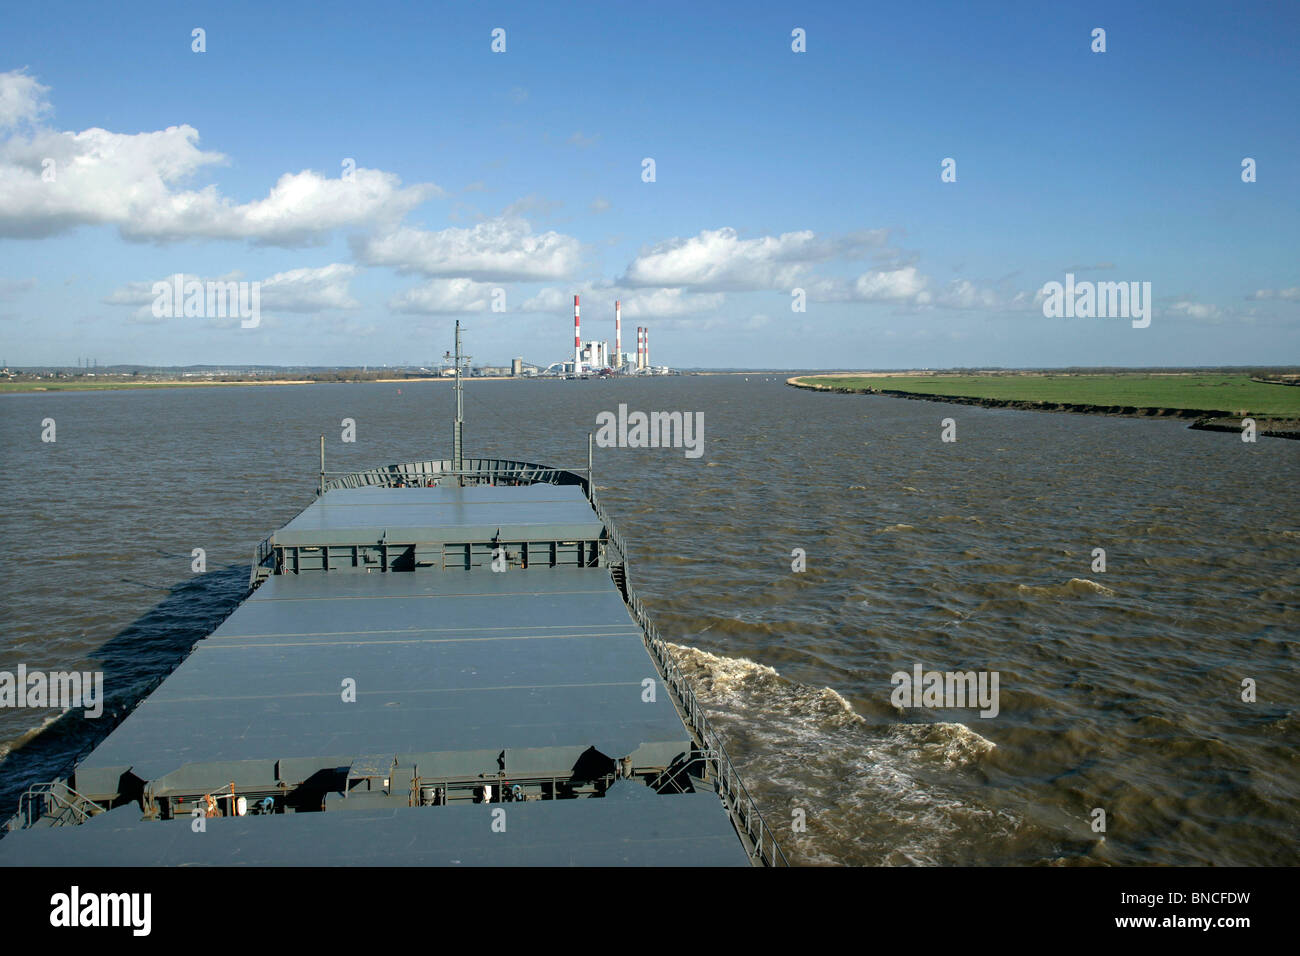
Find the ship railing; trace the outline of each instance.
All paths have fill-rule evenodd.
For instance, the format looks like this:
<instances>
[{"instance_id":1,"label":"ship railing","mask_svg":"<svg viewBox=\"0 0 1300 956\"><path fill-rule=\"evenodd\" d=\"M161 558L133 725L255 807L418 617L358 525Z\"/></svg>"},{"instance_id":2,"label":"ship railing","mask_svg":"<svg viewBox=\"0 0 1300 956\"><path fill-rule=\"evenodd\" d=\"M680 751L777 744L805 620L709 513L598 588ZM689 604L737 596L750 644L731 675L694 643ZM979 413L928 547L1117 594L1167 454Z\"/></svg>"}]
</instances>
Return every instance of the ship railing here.
<instances>
[{"instance_id":1,"label":"ship railing","mask_svg":"<svg viewBox=\"0 0 1300 956\"><path fill-rule=\"evenodd\" d=\"M765 866L788 866L788 860L762 816L755 801L735 769L718 734L711 727L688 679L681 670L639 598L628 585L627 602L643 632L646 645L683 710L685 719L703 745L699 757L711 769L725 808L739 831L744 830L754 848L753 856ZM626 565L627 553L623 538L588 484L588 500L604 526L609 540L617 550L619 559Z\"/></svg>"},{"instance_id":2,"label":"ship railing","mask_svg":"<svg viewBox=\"0 0 1300 956\"><path fill-rule=\"evenodd\" d=\"M765 866L789 866L788 860L731 760L720 737L710 724L689 680L682 671L639 598L629 590L627 601L643 632L645 643L670 689L679 703L685 720L695 733L702 745L697 756L709 768L724 806L737 829L745 834L753 848L751 858Z\"/></svg>"},{"instance_id":3,"label":"ship railing","mask_svg":"<svg viewBox=\"0 0 1300 956\"><path fill-rule=\"evenodd\" d=\"M634 612L646 636L646 642L670 687L681 702L685 717L704 745L700 757L711 767L715 784L726 808L737 828L745 832L754 847L753 856L765 866L788 866L788 860L731 760L720 737L710 724L689 680L681 670L654 624L649 619L639 598L630 596Z\"/></svg>"},{"instance_id":4,"label":"ship railing","mask_svg":"<svg viewBox=\"0 0 1300 956\"><path fill-rule=\"evenodd\" d=\"M615 546L620 563L627 563L627 550L624 540L610 517L600 503L594 492L589 485L588 499L597 516L605 528L608 540Z\"/></svg>"},{"instance_id":5,"label":"ship railing","mask_svg":"<svg viewBox=\"0 0 1300 956\"><path fill-rule=\"evenodd\" d=\"M546 483L561 484L586 483L587 467L545 466L534 463L509 459L478 459L475 465L457 470L452 468L449 460L431 460L346 472L320 471L320 488L324 490L390 485L397 480L419 484L432 479L464 478L514 481L524 484Z\"/></svg>"},{"instance_id":6,"label":"ship railing","mask_svg":"<svg viewBox=\"0 0 1300 956\"><path fill-rule=\"evenodd\" d=\"M26 829L42 818L49 817L49 826L62 825L68 823L83 823L95 814L103 812L107 809L79 793L60 780L34 784L21 795L18 816L22 821L19 827Z\"/></svg>"},{"instance_id":7,"label":"ship railing","mask_svg":"<svg viewBox=\"0 0 1300 956\"><path fill-rule=\"evenodd\" d=\"M254 552L250 569L249 588L255 588L266 577L272 572L267 565L273 550L272 538L268 536L259 543Z\"/></svg>"}]
</instances>

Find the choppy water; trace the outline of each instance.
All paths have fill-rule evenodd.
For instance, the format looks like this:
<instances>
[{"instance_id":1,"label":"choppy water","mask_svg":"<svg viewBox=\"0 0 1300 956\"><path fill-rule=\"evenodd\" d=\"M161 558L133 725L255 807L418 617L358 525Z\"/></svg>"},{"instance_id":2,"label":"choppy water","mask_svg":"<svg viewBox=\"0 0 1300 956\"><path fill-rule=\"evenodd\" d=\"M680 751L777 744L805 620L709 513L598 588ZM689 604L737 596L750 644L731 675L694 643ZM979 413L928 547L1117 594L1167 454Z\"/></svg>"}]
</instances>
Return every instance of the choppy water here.
<instances>
[{"instance_id":1,"label":"choppy water","mask_svg":"<svg viewBox=\"0 0 1300 956\"><path fill-rule=\"evenodd\" d=\"M616 408L705 412L705 455L689 460L678 450L598 450L597 488L632 547L632 580L693 677L737 764L794 862L870 864L1296 864L1300 808L1298 637L1300 580L1300 443L1191 431L1180 423L999 410L792 390L774 375L577 383L476 381L467 385L468 451L579 466L598 411ZM0 594L0 669L104 669L111 711L130 705L240 600L253 545L312 500L319 433L326 433L331 471L448 454L451 390L432 383L215 388L0 396ZM8 815L27 783L52 777L109 724L47 711L0 711L0 815ZM999 672L1000 714L985 720L971 710L894 709L890 674L923 669ZM357 444L340 443L341 418L357 420ZM958 442L940 442L940 419L957 419ZM208 574L191 573L192 548L205 548ZM807 572L791 573L792 549L806 549ZM56 419L57 442L39 440L44 417ZM1258 702L1241 701L1242 679L1257 681ZM1105 837L1090 827L1095 807L1107 812ZM1095 547L1107 549L1107 571L1091 571ZM807 832L790 832L796 808L806 814Z\"/></svg>"}]
</instances>

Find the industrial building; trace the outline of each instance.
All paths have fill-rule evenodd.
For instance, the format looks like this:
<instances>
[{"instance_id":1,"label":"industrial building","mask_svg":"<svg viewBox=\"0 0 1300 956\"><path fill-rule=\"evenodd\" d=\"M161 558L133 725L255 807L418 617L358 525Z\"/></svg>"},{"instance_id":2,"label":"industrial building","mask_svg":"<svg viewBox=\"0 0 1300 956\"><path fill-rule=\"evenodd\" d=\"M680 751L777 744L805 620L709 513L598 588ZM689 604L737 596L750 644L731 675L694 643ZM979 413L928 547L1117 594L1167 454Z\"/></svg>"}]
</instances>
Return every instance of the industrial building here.
<instances>
[{"instance_id":1,"label":"industrial building","mask_svg":"<svg viewBox=\"0 0 1300 956\"><path fill-rule=\"evenodd\" d=\"M615 332L614 347L611 351L608 341L598 340L582 341L580 315L580 295L574 294L574 352L572 362L555 363L551 368L557 368L559 373L579 378L595 374L671 374L666 366L655 368L650 364L648 327L638 327L635 357L623 352L621 346L621 301L615 301Z\"/></svg>"}]
</instances>

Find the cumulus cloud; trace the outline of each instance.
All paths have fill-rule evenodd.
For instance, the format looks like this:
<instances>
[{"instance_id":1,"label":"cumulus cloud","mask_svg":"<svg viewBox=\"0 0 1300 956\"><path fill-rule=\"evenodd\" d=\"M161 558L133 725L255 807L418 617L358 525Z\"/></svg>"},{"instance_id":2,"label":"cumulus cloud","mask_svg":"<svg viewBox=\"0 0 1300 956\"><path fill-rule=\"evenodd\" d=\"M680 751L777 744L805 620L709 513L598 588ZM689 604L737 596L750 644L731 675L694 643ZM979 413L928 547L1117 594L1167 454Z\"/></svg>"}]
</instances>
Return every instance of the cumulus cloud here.
<instances>
[{"instance_id":1,"label":"cumulus cloud","mask_svg":"<svg viewBox=\"0 0 1300 956\"><path fill-rule=\"evenodd\" d=\"M645 319L684 316L716 311L721 307L726 297L720 293L691 294L680 288L666 288L654 290L640 290L632 292L622 299L621 308L624 319Z\"/></svg>"},{"instance_id":2,"label":"cumulus cloud","mask_svg":"<svg viewBox=\"0 0 1300 956\"><path fill-rule=\"evenodd\" d=\"M1007 279L998 281L991 286L982 286L965 279L959 279L951 282L934 297L934 303L940 307L958 310L1021 311L1040 310L1046 295L1041 288L1036 290L1012 290Z\"/></svg>"},{"instance_id":3,"label":"cumulus cloud","mask_svg":"<svg viewBox=\"0 0 1300 956\"><path fill-rule=\"evenodd\" d=\"M390 300L389 307L395 311L410 314L426 314L433 315L483 312L491 309L494 290L501 288L491 283L483 283L464 278L433 280L423 285L407 290Z\"/></svg>"},{"instance_id":4,"label":"cumulus cloud","mask_svg":"<svg viewBox=\"0 0 1300 956\"><path fill-rule=\"evenodd\" d=\"M523 303L519 311L571 315L574 293L581 295L584 322L593 320L601 324L612 323L615 301L620 301L623 321L690 316L716 311L726 301L722 293L692 293L681 288L643 289L629 289L606 283L582 283L570 289L545 288Z\"/></svg>"},{"instance_id":5,"label":"cumulus cloud","mask_svg":"<svg viewBox=\"0 0 1300 956\"><path fill-rule=\"evenodd\" d=\"M561 313L571 309L573 292L566 292L560 289L552 288L544 288L524 302L519 311L533 313ZM582 293L583 289L577 289L578 294Z\"/></svg>"},{"instance_id":6,"label":"cumulus cloud","mask_svg":"<svg viewBox=\"0 0 1300 956\"><path fill-rule=\"evenodd\" d=\"M1195 302L1187 300L1172 302L1165 310L1167 314L1180 315L1199 320L1212 320L1222 317L1222 311L1215 305Z\"/></svg>"},{"instance_id":7,"label":"cumulus cloud","mask_svg":"<svg viewBox=\"0 0 1300 956\"><path fill-rule=\"evenodd\" d=\"M930 295L927 289L929 279L912 266L898 269L875 271L860 275L853 284L853 299L857 301L914 301L921 305L930 301Z\"/></svg>"},{"instance_id":8,"label":"cumulus cloud","mask_svg":"<svg viewBox=\"0 0 1300 956\"><path fill-rule=\"evenodd\" d=\"M41 238L66 232L82 225L114 225L126 240L164 242L192 239L244 240L263 245L298 246L320 244L337 228L365 226L391 227L416 206L442 192L432 183L403 187L396 174L358 167L348 178L331 179L311 170L283 174L264 198L241 204L221 194L214 184L195 189L182 186L205 169L227 162L221 153L199 149L199 132L187 124L156 131L124 135L95 127L77 133L36 127L28 135L11 135L0 144L0 237ZM14 118L30 118L40 113L40 86L23 73L0 74L0 112L13 127Z\"/></svg>"},{"instance_id":9,"label":"cumulus cloud","mask_svg":"<svg viewBox=\"0 0 1300 956\"><path fill-rule=\"evenodd\" d=\"M50 109L46 95L50 89L40 84L23 70L15 70L0 74L0 130L10 129L35 120Z\"/></svg>"},{"instance_id":10,"label":"cumulus cloud","mask_svg":"<svg viewBox=\"0 0 1300 956\"><path fill-rule=\"evenodd\" d=\"M392 267L402 274L417 274L433 278L466 278L487 282L552 280L566 277L574 271L580 260L581 246L577 239L552 231L534 235L528 222L519 216L503 216L482 222L471 228L453 228L432 232L405 227L381 235L353 239L353 253L364 265Z\"/></svg>"},{"instance_id":11,"label":"cumulus cloud","mask_svg":"<svg viewBox=\"0 0 1300 956\"><path fill-rule=\"evenodd\" d=\"M938 305L958 309L976 309L980 308L991 309L999 307L1002 303L1002 298L994 289L978 286L966 279L960 279L951 283L937 298Z\"/></svg>"},{"instance_id":12,"label":"cumulus cloud","mask_svg":"<svg viewBox=\"0 0 1300 956\"><path fill-rule=\"evenodd\" d=\"M987 285L963 278L953 280L941 287L933 287L931 278L911 265L902 266L894 265L871 270L852 280L833 278L815 280L805 285L809 300L824 302L869 303L890 303L910 309L943 309L959 311L987 311L1010 312L1028 311L1040 308L1045 295L1042 291L1014 290L1009 276Z\"/></svg>"},{"instance_id":13,"label":"cumulus cloud","mask_svg":"<svg viewBox=\"0 0 1300 956\"><path fill-rule=\"evenodd\" d=\"M889 248L889 230L863 230L835 236L820 237L810 230L742 240L734 229L705 230L695 237L671 239L643 251L629 266L619 284L631 288L659 286L657 301L669 306L675 299L663 294L671 290L705 292L803 289L811 301L843 303L888 303L907 308L941 308L957 310L1027 310L1034 306L1033 292L1011 290L1008 277L987 285L960 278L939 289L933 286L931 278L914 265L915 257ZM824 262L875 259L875 266L851 278L822 275L814 267ZM717 303L701 303L701 312L717 307Z\"/></svg>"},{"instance_id":14,"label":"cumulus cloud","mask_svg":"<svg viewBox=\"0 0 1300 956\"><path fill-rule=\"evenodd\" d=\"M300 268L274 274L262 281L262 305L272 311L307 313L330 310L348 310L358 308L360 304L350 296L349 282L358 271L357 266L336 263L318 268Z\"/></svg>"},{"instance_id":15,"label":"cumulus cloud","mask_svg":"<svg viewBox=\"0 0 1300 956\"><path fill-rule=\"evenodd\" d=\"M331 310L347 310L357 308L360 304L350 296L349 283L358 270L356 266L337 263L317 268L301 268L278 273L260 280L260 301L262 308L275 312L312 313ZM172 283L173 274L151 281L134 281L113 291L102 300L105 304L139 307L133 317L138 321L153 321L152 305L156 297L153 290L155 282ZM233 271L222 276L206 277L185 273L185 280L196 279L205 284L209 282L239 282L244 280L243 272Z\"/></svg>"},{"instance_id":16,"label":"cumulus cloud","mask_svg":"<svg viewBox=\"0 0 1300 956\"><path fill-rule=\"evenodd\" d=\"M923 305L930 304L929 279L912 265L899 268L872 270L851 281L837 278L815 279L798 287L804 288L810 300L825 302L890 302Z\"/></svg>"},{"instance_id":17,"label":"cumulus cloud","mask_svg":"<svg viewBox=\"0 0 1300 956\"><path fill-rule=\"evenodd\" d=\"M645 250L630 263L620 283L633 287L688 288L707 291L750 291L764 289L788 289L798 284L812 264L837 259L856 259L884 246L888 238L888 230L866 230L837 237L819 238L810 230L742 240L734 229L725 227L717 230L705 230L695 237L670 239Z\"/></svg>"},{"instance_id":18,"label":"cumulus cloud","mask_svg":"<svg viewBox=\"0 0 1300 956\"><path fill-rule=\"evenodd\" d=\"M628 289L607 283L582 282L571 289L543 289L519 307L519 312L542 312L551 315L573 316L573 294L582 295L582 322L594 321L602 327L614 323L614 302L621 302L624 323L657 319L687 319L720 309L727 298L721 293L696 293L683 289ZM624 333L636 339L636 331L625 328ZM698 325L698 320L692 320L689 325Z\"/></svg>"}]
</instances>

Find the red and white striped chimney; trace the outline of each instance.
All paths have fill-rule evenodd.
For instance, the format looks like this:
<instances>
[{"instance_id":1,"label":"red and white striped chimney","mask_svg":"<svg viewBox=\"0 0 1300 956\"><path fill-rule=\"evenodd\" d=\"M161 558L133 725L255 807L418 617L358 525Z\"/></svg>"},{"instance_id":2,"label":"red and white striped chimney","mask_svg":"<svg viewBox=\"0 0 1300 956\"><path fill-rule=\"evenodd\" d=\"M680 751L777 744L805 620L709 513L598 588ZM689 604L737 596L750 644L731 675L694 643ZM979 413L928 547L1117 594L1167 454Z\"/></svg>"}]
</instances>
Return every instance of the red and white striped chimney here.
<instances>
[{"instance_id":1,"label":"red and white striped chimney","mask_svg":"<svg viewBox=\"0 0 1300 956\"><path fill-rule=\"evenodd\" d=\"M615 341L616 339L615 364L615 368L621 368L622 363L621 340L621 304L619 300L616 300L615 307Z\"/></svg>"},{"instance_id":2,"label":"red and white striped chimney","mask_svg":"<svg viewBox=\"0 0 1300 956\"><path fill-rule=\"evenodd\" d=\"M646 368L650 367L648 336L648 327L645 327L643 333L643 360Z\"/></svg>"},{"instance_id":3,"label":"red and white striped chimney","mask_svg":"<svg viewBox=\"0 0 1300 956\"><path fill-rule=\"evenodd\" d=\"M580 324L579 295L574 294L574 319L575 341L575 357L574 370L576 376L581 374L581 349Z\"/></svg>"}]
</instances>

